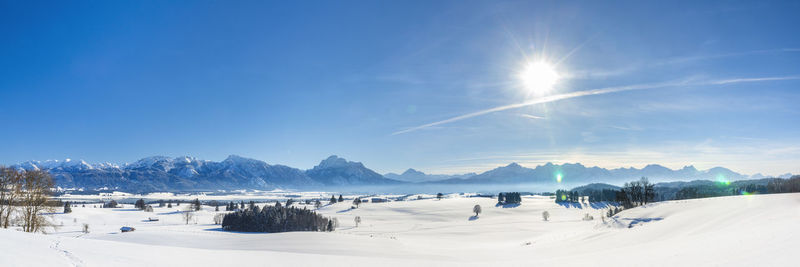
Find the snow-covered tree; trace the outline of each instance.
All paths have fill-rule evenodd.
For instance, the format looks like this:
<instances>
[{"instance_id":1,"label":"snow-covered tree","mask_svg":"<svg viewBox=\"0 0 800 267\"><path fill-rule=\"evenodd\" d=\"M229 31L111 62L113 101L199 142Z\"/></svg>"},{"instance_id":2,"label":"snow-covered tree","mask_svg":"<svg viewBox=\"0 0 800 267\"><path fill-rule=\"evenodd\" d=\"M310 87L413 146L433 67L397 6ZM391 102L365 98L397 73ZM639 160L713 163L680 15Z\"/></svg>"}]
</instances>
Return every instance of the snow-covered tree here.
<instances>
[{"instance_id":1,"label":"snow-covered tree","mask_svg":"<svg viewBox=\"0 0 800 267\"><path fill-rule=\"evenodd\" d=\"M481 206L479 205L475 205L473 208L473 213L474 211L476 218L482 211Z\"/></svg>"}]
</instances>

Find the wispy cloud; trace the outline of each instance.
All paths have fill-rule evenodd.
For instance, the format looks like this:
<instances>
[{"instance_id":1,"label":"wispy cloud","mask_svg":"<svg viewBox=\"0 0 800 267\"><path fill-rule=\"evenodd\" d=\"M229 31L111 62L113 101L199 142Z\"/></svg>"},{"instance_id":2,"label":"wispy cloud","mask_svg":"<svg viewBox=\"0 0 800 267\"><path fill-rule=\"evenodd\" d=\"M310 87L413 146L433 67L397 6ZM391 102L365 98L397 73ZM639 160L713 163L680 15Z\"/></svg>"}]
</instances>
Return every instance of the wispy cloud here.
<instances>
[{"instance_id":1,"label":"wispy cloud","mask_svg":"<svg viewBox=\"0 0 800 267\"><path fill-rule=\"evenodd\" d=\"M531 114L519 113L521 114L517 114L521 117L532 119L540 120L541 119L546 119L545 117L532 115Z\"/></svg>"},{"instance_id":2,"label":"wispy cloud","mask_svg":"<svg viewBox=\"0 0 800 267\"><path fill-rule=\"evenodd\" d=\"M741 83L754 82L775 81L788 80L795 80L800 79L800 76L786 76L782 77L773 77L751 78L739 78L723 80L714 81L710 84L718 85L729 84Z\"/></svg>"},{"instance_id":3,"label":"wispy cloud","mask_svg":"<svg viewBox=\"0 0 800 267\"><path fill-rule=\"evenodd\" d=\"M643 129L643 128L636 126L621 126L611 125L613 126L609 126L609 127L620 130L627 131L642 131Z\"/></svg>"},{"instance_id":4,"label":"wispy cloud","mask_svg":"<svg viewBox=\"0 0 800 267\"><path fill-rule=\"evenodd\" d=\"M520 103L505 105L469 113L443 120L417 126L394 132L390 135L395 135L407 133L431 127L497 112L502 111L562 100L594 95L600 95L627 91L687 86L718 85L743 83L773 81L784 80L799 80L800 76L794 76L770 77L742 78L738 78L693 82L688 79L658 83L644 84L639 84L624 86L600 88L541 97Z\"/></svg>"}]
</instances>

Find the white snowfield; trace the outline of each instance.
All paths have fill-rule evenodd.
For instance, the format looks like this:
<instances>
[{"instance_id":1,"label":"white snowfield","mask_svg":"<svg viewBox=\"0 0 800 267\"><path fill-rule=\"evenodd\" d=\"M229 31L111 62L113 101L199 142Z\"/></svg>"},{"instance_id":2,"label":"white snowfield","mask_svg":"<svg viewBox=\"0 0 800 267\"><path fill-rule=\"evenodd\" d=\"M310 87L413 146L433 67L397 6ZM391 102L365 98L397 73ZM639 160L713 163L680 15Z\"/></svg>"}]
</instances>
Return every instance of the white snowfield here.
<instances>
[{"instance_id":1,"label":"white snowfield","mask_svg":"<svg viewBox=\"0 0 800 267\"><path fill-rule=\"evenodd\" d=\"M73 208L73 214L54 214L56 224L64 223L56 232L45 235L25 233L9 229L0 231L0 266L510 266L798 266L797 254L800 249L800 194L775 194L725 197L662 202L624 211L604 223L600 218L605 209L588 205L562 206L547 197L523 197L522 205L515 207L495 206L496 200L485 198L465 198L452 194L441 200L432 199L362 204L360 208L351 211L351 201L322 207L320 213L338 219L341 225L335 232L247 233L222 232L218 225L212 225L213 208L206 206L188 226L182 220L180 209L187 207L158 208L152 213L135 210L128 205L120 209ZM482 214L473 218L472 208L475 204L482 205ZM135 226L136 232L119 233L122 226ZM89 223L91 233L83 234L80 230L82 223ZM550 212L550 221L542 221L542 211ZM355 228L354 216L360 216L363 222ZM590 221L581 220L587 212L595 219ZM146 220L155 216L160 218L156 223Z\"/></svg>"}]
</instances>

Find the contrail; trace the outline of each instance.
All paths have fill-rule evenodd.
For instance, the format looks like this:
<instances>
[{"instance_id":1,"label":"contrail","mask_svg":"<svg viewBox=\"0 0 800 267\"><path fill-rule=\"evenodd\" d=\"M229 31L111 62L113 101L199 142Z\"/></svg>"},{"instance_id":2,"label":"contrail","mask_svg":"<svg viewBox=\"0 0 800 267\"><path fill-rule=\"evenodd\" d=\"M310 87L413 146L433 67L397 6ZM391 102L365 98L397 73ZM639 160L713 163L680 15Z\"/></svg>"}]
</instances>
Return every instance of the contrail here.
<instances>
[{"instance_id":1,"label":"contrail","mask_svg":"<svg viewBox=\"0 0 800 267\"><path fill-rule=\"evenodd\" d=\"M501 111L557 101L567 99L593 95L598 95L628 91L661 88L683 86L714 85L719 85L740 83L770 81L787 80L799 80L800 76L785 76L781 77L740 78L735 79L715 80L691 83L687 81L677 81L649 84L641 84L617 87L610 87L580 91L537 98L525 102L501 106L470 113L435 122L430 123L394 132L390 135L395 135L407 133L430 127L449 123L461 120Z\"/></svg>"}]
</instances>

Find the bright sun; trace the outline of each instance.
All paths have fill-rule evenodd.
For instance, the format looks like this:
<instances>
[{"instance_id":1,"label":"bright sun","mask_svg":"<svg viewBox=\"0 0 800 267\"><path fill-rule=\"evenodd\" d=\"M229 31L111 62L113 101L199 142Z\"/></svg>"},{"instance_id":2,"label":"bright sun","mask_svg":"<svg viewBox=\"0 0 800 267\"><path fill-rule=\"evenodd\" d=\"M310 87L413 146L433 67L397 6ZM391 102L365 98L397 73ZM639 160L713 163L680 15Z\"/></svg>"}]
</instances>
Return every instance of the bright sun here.
<instances>
[{"instance_id":1,"label":"bright sun","mask_svg":"<svg viewBox=\"0 0 800 267\"><path fill-rule=\"evenodd\" d=\"M551 65L546 62L540 61L538 62L532 62L528 63L520 74L520 78L525 88L535 93L543 93L551 90L560 77L559 75Z\"/></svg>"}]
</instances>

